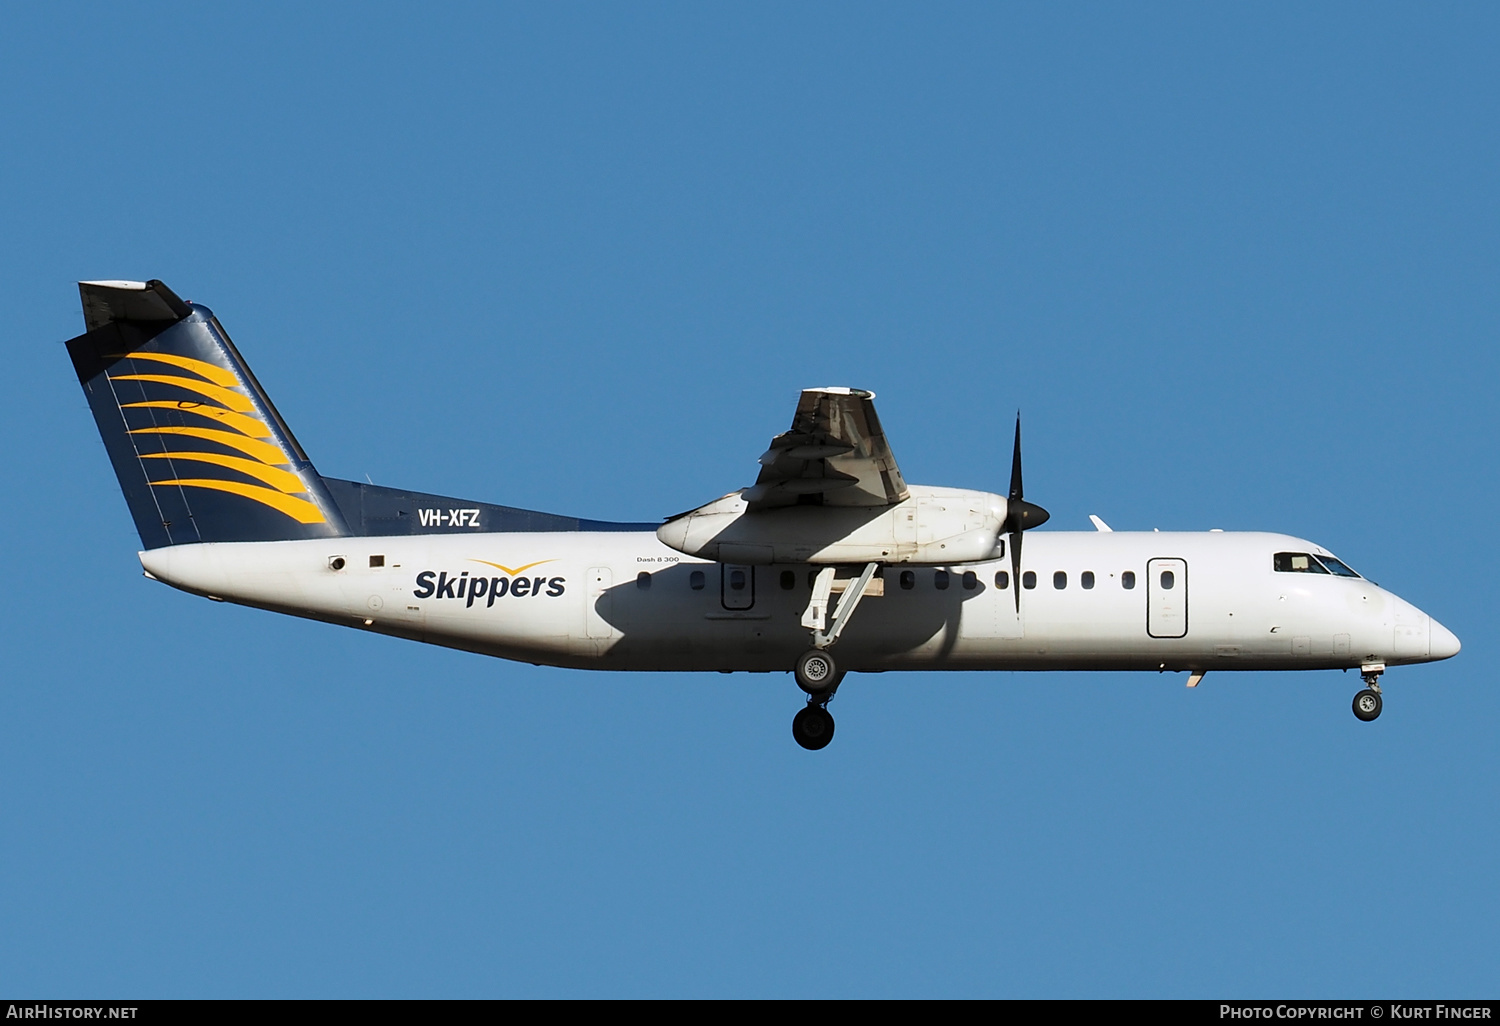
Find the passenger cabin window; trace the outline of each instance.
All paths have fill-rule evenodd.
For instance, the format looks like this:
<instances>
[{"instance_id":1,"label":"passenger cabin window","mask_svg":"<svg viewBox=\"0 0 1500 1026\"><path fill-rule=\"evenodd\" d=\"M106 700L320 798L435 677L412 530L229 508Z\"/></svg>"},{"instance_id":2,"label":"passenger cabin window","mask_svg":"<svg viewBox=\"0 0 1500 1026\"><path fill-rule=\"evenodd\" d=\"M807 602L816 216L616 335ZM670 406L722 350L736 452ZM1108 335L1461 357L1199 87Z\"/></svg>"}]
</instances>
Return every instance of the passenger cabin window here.
<instances>
[{"instance_id":1,"label":"passenger cabin window","mask_svg":"<svg viewBox=\"0 0 1500 1026\"><path fill-rule=\"evenodd\" d=\"M936 570L934 576L934 585L939 590L946 590L949 586L949 573L945 570Z\"/></svg>"},{"instance_id":2,"label":"passenger cabin window","mask_svg":"<svg viewBox=\"0 0 1500 1026\"><path fill-rule=\"evenodd\" d=\"M899 582L901 589L906 590L913 590L915 583L915 573L910 570L905 570L900 573Z\"/></svg>"},{"instance_id":3,"label":"passenger cabin window","mask_svg":"<svg viewBox=\"0 0 1500 1026\"><path fill-rule=\"evenodd\" d=\"M1175 575L1173 571L1167 570L1161 572L1160 579L1160 583L1163 590L1171 590L1175 585Z\"/></svg>"},{"instance_id":4,"label":"passenger cabin window","mask_svg":"<svg viewBox=\"0 0 1500 1026\"><path fill-rule=\"evenodd\" d=\"M962 576L962 585L965 590L974 590L978 584L977 574L972 571L966 571Z\"/></svg>"},{"instance_id":5,"label":"passenger cabin window","mask_svg":"<svg viewBox=\"0 0 1500 1026\"><path fill-rule=\"evenodd\" d=\"M999 589L1004 590L1009 588L1010 580L1008 571L998 571L995 575L995 586Z\"/></svg>"},{"instance_id":6,"label":"passenger cabin window","mask_svg":"<svg viewBox=\"0 0 1500 1026\"><path fill-rule=\"evenodd\" d=\"M690 575L689 581L691 590L700 590L704 589L706 580L704 572L700 570L693 570Z\"/></svg>"},{"instance_id":7,"label":"passenger cabin window","mask_svg":"<svg viewBox=\"0 0 1500 1026\"><path fill-rule=\"evenodd\" d=\"M1053 585L1056 590L1064 590L1067 586L1067 574L1063 571L1056 571L1053 576Z\"/></svg>"},{"instance_id":8,"label":"passenger cabin window","mask_svg":"<svg viewBox=\"0 0 1500 1026\"><path fill-rule=\"evenodd\" d=\"M780 572L780 586L782 590L794 590L796 586L796 576L795 571L789 570Z\"/></svg>"},{"instance_id":9,"label":"passenger cabin window","mask_svg":"<svg viewBox=\"0 0 1500 1026\"><path fill-rule=\"evenodd\" d=\"M744 569L733 569L729 575L729 585L731 590L740 591L745 589L747 582L747 577Z\"/></svg>"},{"instance_id":10,"label":"passenger cabin window","mask_svg":"<svg viewBox=\"0 0 1500 1026\"><path fill-rule=\"evenodd\" d=\"M636 583L639 590L649 590L652 584L652 576L649 572L641 571L637 576Z\"/></svg>"},{"instance_id":11,"label":"passenger cabin window","mask_svg":"<svg viewBox=\"0 0 1500 1026\"><path fill-rule=\"evenodd\" d=\"M1080 583L1082 588L1086 590L1093 589L1095 585L1095 575L1093 571L1084 571L1080 577Z\"/></svg>"},{"instance_id":12,"label":"passenger cabin window","mask_svg":"<svg viewBox=\"0 0 1500 1026\"><path fill-rule=\"evenodd\" d=\"M1136 574L1132 571L1124 571L1121 576L1122 587L1126 590L1132 590L1136 585Z\"/></svg>"},{"instance_id":13,"label":"passenger cabin window","mask_svg":"<svg viewBox=\"0 0 1500 1026\"><path fill-rule=\"evenodd\" d=\"M1035 571L1025 571L1022 576L1022 587L1029 590L1036 588L1037 579Z\"/></svg>"}]
</instances>

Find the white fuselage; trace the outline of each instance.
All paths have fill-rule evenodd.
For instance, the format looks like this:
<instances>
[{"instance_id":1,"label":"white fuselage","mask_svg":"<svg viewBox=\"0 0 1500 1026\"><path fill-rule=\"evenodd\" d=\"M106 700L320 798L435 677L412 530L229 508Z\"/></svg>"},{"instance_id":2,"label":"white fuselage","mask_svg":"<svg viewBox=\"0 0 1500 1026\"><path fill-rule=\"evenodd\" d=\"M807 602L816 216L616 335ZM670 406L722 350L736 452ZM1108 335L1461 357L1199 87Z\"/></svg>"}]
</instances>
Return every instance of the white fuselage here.
<instances>
[{"instance_id":1,"label":"white fuselage","mask_svg":"<svg viewBox=\"0 0 1500 1026\"><path fill-rule=\"evenodd\" d=\"M195 594L495 656L540 664L622 670L786 671L809 645L809 630L800 624L817 567L793 565L734 566L686 557L646 531L429 535L169 546L141 552L142 565L154 578ZM1320 546L1284 535L1249 533L1035 532L1025 537L1023 571L1034 573L1035 587L1022 589L1018 617L1008 558L950 566L887 566L880 594L867 594L836 647L841 665L851 670L918 669L1007 669L1192 670L1349 668L1443 659L1458 652L1458 639L1422 611L1365 579L1273 571L1272 554L1285 550L1326 554Z\"/></svg>"}]
</instances>

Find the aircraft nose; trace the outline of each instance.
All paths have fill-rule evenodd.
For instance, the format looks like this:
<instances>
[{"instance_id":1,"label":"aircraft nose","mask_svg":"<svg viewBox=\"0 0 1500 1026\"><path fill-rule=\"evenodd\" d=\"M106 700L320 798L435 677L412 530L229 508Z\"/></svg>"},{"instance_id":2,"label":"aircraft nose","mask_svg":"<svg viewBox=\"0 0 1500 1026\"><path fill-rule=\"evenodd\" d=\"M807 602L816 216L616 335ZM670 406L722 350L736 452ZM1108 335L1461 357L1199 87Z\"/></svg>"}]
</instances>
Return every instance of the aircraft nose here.
<instances>
[{"instance_id":1,"label":"aircraft nose","mask_svg":"<svg viewBox=\"0 0 1500 1026\"><path fill-rule=\"evenodd\" d=\"M1435 620L1430 620L1429 635L1429 657L1434 660L1450 658L1458 653L1462 647L1458 638L1449 630Z\"/></svg>"}]
</instances>

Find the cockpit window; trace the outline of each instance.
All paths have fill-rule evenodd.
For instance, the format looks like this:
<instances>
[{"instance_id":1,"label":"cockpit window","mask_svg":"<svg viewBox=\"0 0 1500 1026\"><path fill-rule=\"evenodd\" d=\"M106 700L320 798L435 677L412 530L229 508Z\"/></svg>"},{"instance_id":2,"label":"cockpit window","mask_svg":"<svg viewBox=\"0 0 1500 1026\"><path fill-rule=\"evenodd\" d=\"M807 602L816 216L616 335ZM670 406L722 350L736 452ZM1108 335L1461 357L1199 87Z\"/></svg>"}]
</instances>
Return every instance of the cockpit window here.
<instances>
[{"instance_id":1,"label":"cockpit window","mask_svg":"<svg viewBox=\"0 0 1500 1026\"><path fill-rule=\"evenodd\" d=\"M1300 573L1329 574L1350 578L1359 578L1359 575L1345 564L1331 556L1322 556L1305 553L1282 552L1274 554L1273 563L1275 571Z\"/></svg>"},{"instance_id":2,"label":"cockpit window","mask_svg":"<svg viewBox=\"0 0 1500 1026\"><path fill-rule=\"evenodd\" d=\"M1317 558L1334 574L1343 577L1358 578L1361 576L1336 558L1326 555L1321 555Z\"/></svg>"},{"instance_id":3,"label":"cockpit window","mask_svg":"<svg viewBox=\"0 0 1500 1026\"><path fill-rule=\"evenodd\" d=\"M1288 572L1325 574L1329 572L1315 557L1307 553L1282 552L1274 554L1274 569L1278 572Z\"/></svg>"}]
</instances>

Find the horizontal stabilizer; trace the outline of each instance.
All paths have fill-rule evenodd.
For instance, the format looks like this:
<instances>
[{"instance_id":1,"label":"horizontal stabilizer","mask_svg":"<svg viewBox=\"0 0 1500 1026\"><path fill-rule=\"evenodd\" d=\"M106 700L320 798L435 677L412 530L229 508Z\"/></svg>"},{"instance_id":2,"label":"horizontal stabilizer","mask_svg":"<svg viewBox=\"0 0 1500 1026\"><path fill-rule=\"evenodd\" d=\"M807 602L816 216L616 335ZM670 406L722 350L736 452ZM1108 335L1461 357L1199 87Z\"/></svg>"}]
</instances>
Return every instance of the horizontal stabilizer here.
<instances>
[{"instance_id":1,"label":"horizontal stabilizer","mask_svg":"<svg viewBox=\"0 0 1500 1026\"><path fill-rule=\"evenodd\" d=\"M115 281L80 282L79 287L86 327L89 332L114 322L127 322L141 324L157 324L164 327L188 317L191 309L158 279L147 282Z\"/></svg>"}]
</instances>

